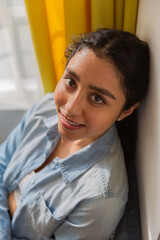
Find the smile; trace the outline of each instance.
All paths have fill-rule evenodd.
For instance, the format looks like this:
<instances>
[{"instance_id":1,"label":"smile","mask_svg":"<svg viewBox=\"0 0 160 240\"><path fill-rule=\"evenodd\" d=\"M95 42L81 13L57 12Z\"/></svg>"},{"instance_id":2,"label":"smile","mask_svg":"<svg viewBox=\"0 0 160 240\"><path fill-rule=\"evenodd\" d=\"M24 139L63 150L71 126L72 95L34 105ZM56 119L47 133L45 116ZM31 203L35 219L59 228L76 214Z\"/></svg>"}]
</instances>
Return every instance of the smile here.
<instances>
[{"instance_id":1,"label":"smile","mask_svg":"<svg viewBox=\"0 0 160 240\"><path fill-rule=\"evenodd\" d=\"M70 120L61 113L60 114L60 119L62 126L70 130L75 130L85 126L84 124L80 124L72 121Z\"/></svg>"},{"instance_id":2,"label":"smile","mask_svg":"<svg viewBox=\"0 0 160 240\"><path fill-rule=\"evenodd\" d=\"M64 117L66 121L70 124L74 126L80 126L82 124L78 124L70 121L65 117Z\"/></svg>"}]
</instances>

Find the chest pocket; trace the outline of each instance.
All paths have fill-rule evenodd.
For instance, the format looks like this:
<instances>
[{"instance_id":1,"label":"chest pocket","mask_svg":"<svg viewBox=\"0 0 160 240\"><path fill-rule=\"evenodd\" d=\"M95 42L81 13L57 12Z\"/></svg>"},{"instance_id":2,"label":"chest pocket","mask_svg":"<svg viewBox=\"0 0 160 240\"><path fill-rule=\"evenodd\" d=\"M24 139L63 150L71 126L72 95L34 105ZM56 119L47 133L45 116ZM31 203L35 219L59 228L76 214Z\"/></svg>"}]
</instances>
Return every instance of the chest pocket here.
<instances>
[{"instance_id":1,"label":"chest pocket","mask_svg":"<svg viewBox=\"0 0 160 240\"><path fill-rule=\"evenodd\" d=\"M43 240L54 239L54 232L57 227L63 222L63 220L59 220L54 217L52 212L51 211L47 206L46 202L41 193L39 193L36 197L29 202L25 203L25 201L21 203L18 207L12 220L12 231L15 237L22 238L23 236L27 236L28 238L26 239Z\"/></svg>"}]
</instances>

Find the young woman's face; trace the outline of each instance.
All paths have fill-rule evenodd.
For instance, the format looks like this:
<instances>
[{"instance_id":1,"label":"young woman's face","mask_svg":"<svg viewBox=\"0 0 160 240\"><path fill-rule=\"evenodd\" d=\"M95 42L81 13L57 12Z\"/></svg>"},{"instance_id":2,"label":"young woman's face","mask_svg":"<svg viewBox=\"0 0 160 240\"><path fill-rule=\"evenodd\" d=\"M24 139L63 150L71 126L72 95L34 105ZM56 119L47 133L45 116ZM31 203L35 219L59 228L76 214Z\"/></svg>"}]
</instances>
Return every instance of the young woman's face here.
<instances>
[{"instance_id":1,"label":"young woman's face","mask_svg":"<svg viewBox=\"0 0 160 240\"><path fill-rule=\"evenodd\" d=\"M91 50L84 49L74 55L69 62L62 77L55 90L55 100L58 116L58 127L61 137L67 138L69 140L80 140L84 142L90 143L105 133L119 117L125 104L126 99L120 83L118 75L113 64L97 57Z\"/></svg>"}]
</instances>

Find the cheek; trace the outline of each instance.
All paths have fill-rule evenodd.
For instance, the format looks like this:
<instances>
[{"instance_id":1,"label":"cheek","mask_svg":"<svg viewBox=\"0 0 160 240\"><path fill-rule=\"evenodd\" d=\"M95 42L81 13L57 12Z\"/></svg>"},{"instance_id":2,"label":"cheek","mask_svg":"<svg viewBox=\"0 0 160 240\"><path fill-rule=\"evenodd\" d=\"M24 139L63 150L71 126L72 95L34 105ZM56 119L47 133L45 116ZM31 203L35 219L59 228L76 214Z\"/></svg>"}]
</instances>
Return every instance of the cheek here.
<instances>
[{"instance_id":1,"label":"cheek","mask_svg":"<svg viewBox=\"0 0 160 240\"><path fill-rule=\"evenodd\" d=\"M89 112L88 110L87 118L86 118L88 123L88 127L89 126L92 128L100 128L102 125L103 123L103 125L106 124L106 119L105 121L104 115L103 115L99 113L94 112L96 111L92 112Z\"/></svg>"},{"instance_id":2,"label":"cheek","mask_svg":"<svg viewBox=\"0 0 160 240\"><path fill-rule=\"evenodd\" d=\"M87 119L88 125L89 126L92 128L95 128L101 130L106 130L116 121L117 117L117 115L118 113L113 112L108 109L107 112L103 111L101 111L95 112L95 111L89 114L88 115Z\"/></svg>"}]
</instances>

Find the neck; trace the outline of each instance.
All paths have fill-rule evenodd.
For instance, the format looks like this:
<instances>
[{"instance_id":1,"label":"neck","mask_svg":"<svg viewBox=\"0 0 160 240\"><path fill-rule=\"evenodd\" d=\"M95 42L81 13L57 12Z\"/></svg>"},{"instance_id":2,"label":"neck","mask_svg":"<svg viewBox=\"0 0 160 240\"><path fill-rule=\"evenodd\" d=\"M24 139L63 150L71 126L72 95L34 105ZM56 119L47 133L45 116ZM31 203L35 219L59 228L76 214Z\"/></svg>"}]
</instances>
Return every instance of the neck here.
<instances>
[{"instance_id":1,"label":"neck","mask_svg":"<svg viewBox=\"0 0 160 240\"><path fill-rule=\"evenodd\" d=\"M59 142L59 143L66 153L68 153L68 155L72 154L77 151L81 149L83 147L76 141L71 141L67 139L63 138L61 138Z\"/></svg>"},{"instance_id":2,"label":"neck","mask_svg":"<svg viewBox=\"0 0 160 240\"><path fill-rule=\"evenodd\" d=\"M65 150L68 154L72 154L86 146L92 142L91 140L86 138L87 139L81 139L72 141L65 138L61 137L59 143Z\"/></svg>"}]
</instances>

